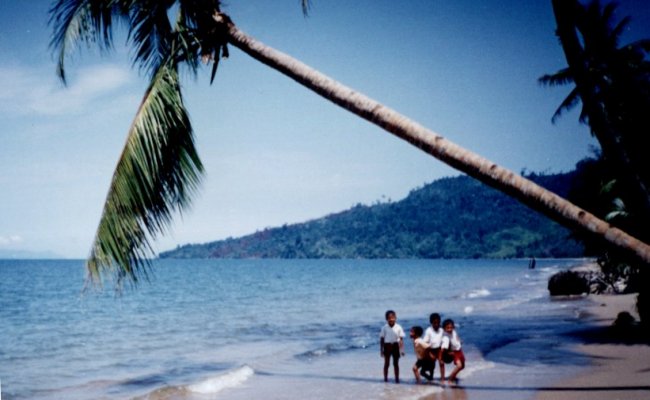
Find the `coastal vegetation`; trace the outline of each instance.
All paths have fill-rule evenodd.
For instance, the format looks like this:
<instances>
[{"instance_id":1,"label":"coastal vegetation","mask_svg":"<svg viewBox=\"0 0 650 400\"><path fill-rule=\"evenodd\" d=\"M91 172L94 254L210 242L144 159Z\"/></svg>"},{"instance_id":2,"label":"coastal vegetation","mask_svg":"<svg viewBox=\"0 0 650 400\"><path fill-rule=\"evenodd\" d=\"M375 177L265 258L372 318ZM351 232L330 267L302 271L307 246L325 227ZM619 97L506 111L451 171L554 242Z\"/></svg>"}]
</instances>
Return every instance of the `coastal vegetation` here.
<instances>
[{"instance_id":1,"label":"coastal vegetation","mask_svg":"<svg viewBox=\"0 0 650 400\"><path fill-rule=\"evenodd\" d=\"M598 0L584 4L577 1L552 0L552 4L558 26L557 34L565 54L568 66L555 73L540 78L540 82L547 85L572 85L572 90L558 108L552 119L557 119L563 112L581 104L580 121L588 125L592 134L600 144L598 158L579 167L580 183L574 190L574 196L582 206L647 243L650 239L650 160L647 156L647 147L650 124L647 113L650 108L650 63L647 58L650 47L650 39L643 39L621 46L621 37L631 21L630 17L615 21L616 3L609 3L603 6ZM637 306L642 320L650 324L648 300L650 285L648 260L640 259L598 237L580 232L579 236L588 248L594 250L604 274L610 279L625 278L639 294Z\"/></svg>"},{"instance_id":2,"label":"coastal vegetation","mask_svg":"<svg viewBox=\"0 0 650 400\"><path fill-rule=\"evenodd\" d=\"M457 176L440 179L411 191L406 198L395 202L389 201L366 205L359 204L347 210L310 221L262 230L249 235L202 244L188 244L160 254L160 258L510 258L533 257L581 257L584 253L583 246L572 237L569 230L522 205L515 200L466 176ZM529 174L527 178L562 196L567 196L576 175L574 171L569 173L547 174Z\"/></svg>"}]
</instances>

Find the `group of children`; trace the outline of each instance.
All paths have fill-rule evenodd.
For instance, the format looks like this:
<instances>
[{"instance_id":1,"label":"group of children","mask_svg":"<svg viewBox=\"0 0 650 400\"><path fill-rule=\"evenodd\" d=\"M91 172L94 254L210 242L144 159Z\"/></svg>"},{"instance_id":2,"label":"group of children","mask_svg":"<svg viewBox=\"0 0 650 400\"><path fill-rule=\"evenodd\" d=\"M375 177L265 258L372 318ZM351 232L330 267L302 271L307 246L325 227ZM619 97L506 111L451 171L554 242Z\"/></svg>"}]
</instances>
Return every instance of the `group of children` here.
<instances>
[{"instance_id":1,"label":"group of children","mask_svg":"<svg viewBox=\"0 0 650 400\"><path fill-rule=\"evenodd\" d=\"M465 358L461 347L461 341L456 331L453 320L447 318L441 325L441 318L439 314L433 313L429 317L430 325L424 332L422 326L415 326L410 329L410 338L413 339L414 350L417 360L413 367L413 370L417 384L421 382L421 376L429 381L433 380L436 362L440 365L440 383L444 384L448 381L453 382L457 380L457 375L465 366ZM384 381L388 382L388 374L391 357L393 361L395 380L399 384L399 358L404 355L404 345L403 340L405 335L403 329L396 321L396 313L392 310L388 310L385 315L387 323L382 328L380 334L380 349L381 355L384 359L384 366L383 371ZM454 368L449 377L445 380L445 364L454 363Z\"/></svg>"}]
</instances>

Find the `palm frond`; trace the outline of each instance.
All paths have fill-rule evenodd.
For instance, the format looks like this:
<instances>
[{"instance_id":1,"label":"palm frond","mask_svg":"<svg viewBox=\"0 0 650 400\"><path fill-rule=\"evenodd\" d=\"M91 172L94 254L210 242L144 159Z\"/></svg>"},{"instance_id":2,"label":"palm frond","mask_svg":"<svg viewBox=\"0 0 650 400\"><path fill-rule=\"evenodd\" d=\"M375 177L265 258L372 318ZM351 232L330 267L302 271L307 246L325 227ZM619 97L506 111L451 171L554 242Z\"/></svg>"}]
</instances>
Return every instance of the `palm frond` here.
<instances>
[{"instance_id":1,"label":"palm frond","mask_svg":"<svg viewBox=\"0 0 650 400\"><path fill-rule=\"evenodd\" d=\"M114 173L92 249L87 264L90 282L99 283L106 272L115 272L117 286L121 287L124 280L136 284L140 277L146 277L149 264L148 258L153 255L149 239L165 231L171 221L172 213L186 208L201 179L203 168L195 148L190 121L182 100L176 63L167 62L162 64L154 76L131 126L125 146Z\"/></svg>"},{"instance_id":2,"label":"palm frond","mask_svg":"<svg viewBox=\"0 0 650 400\"><path fill-rule=\"evenodd\" d=\"M311 3L310 0L301 0L302 11L304 16L306 17L310 14L309 13L311 7Z\"/></svg>"},{"instance_id":3,"label":"palm frond","mask_svg":"<svg viewBox=\"0 0 650 400\"><path fill-rule=\"evenodd\" d=\"M612 222L619 219L624 219L630 217L630 214L626 207L624 202L621 198L617 197L612 200L612 211L608 212L608 213L605 217L605 221Z\"/></svg>"},{"instance_id":4,"label":"palm frond","mask_svg":"<svg viewBox=\"0 0 650 400\"><path fill-rule=\"evenodd\" d=\"M143 6L137 7L131 7L129 11L129 40L135 50L133 57L133 63L139 65L141 69L145 70L153 75L158 70L160 65L166 58L170 51L170 47L172 39L172 29L167 12L168 8L167 2L134 2L144 4Z\"/></svg>"},{"instance_id":5,"label":"palm frond","mask_svg":"<svg viewBox=\"0 0 650 400\"><path fill-rule=\"evenodd\" d=\"M186 38L181 41L187 45L192 44L186 48L192 50L185 53L189 56L183 60L190 65L191 69L196 70L198 61L201 60L207 63L212 62L212 68L210 82L213 82L221 59L229 56L227 44L227 34L224 24L216 24L214 18L215 15L220 12L220 0L180 0L179 26L183 29L179 32Z\"/></svg>"},{"instance_id":6,"label":"palm frond","mask_svg":"<svg viewBox=\"0 0 650 400\"><path fill-rule=\"evenodd\" d=\"M50 45L53 50L58 53L57 74L65 84L66 78L64 64L65 59L82 42L97 44L101 50L109 49L112 45L112 20L113 12L118 10L113 1L107 0L58 0L50 10L49 24L54 26L54 30Z\"/></svg>"},{"instance_id":7,"label":"palm frond","mask_svg":"<svg viewBox=\"0 0 650 400\"><path fill-rule=\"evenodd\" d=\"M617 180L616 179L612 179L607 182L604 183L600 189L599 194L602 195L607 195L612 194L617 184Z\"/></svg>"},{"instance_id":8,"label":"palm frond","mask_svg":"<svg viewBox=\"0 0 650 400\"><path fill-rule=\"evenodd\" d=\"M559 86L569 84L574 82L574 78L569 68L565 68L553 74L548 74L541 77L538 80L539 83L546 86Z\"/></svg>"},{"instance_id":9,"label":"palm frond","mask_svg":"<svg viewBox=\"0 0 650 400\"><path fill-rule=\"evenodd\" d=\"M580 97L577 89L575 87L570 93L563 101L557 109L551 119L552 123L555 123L560 116L566 111L568 111L577 105L580 100Z\"/></svg>"},{"instance_id":10,"label":"palm frond","mask_svg":"<svg viewBox=\"0 0 650 400\"><path fill-rule=\"evenodd\" d=\"M610 2L601 7L600 2L595 0L592 4L594 9L594 20L600 19L602 26L611 26L614 19L615 12L619 5L615 2Z\"/></svg>"},{"instance_id":11,"label":"palm frond","mask_svg":"<svg viewBox=\"0 0 650 400\"><path fill-rule=\"evenodd\" d=\"M622 35L629 25L631 20L631 16L627 16L622 19L622 20L618 22L611 32L610 35L614 43L614 47L618 47L619 41L620 36Z\"/></svg>"},{"instance_id":12,"label":"palm frond","mask_svg":"<svg viewBox=\"0 0 650 400\"><path fill-rule=\"evenodd\" d=\"M650 39L641 39L627 44L621 48L624 49L628 51L634 51L644 55L648 53L650 53Z\"/></svg>"}]
</instances>

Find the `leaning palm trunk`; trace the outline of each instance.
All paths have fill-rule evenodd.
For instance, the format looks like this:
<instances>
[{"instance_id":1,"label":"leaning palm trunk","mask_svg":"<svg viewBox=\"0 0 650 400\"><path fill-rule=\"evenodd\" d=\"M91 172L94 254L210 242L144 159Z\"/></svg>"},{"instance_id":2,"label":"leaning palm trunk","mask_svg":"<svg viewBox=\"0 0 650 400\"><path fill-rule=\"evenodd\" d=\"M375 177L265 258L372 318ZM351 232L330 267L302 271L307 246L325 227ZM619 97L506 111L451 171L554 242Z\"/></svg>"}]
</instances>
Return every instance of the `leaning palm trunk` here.
<instances>
[{"instance_id":1,"label":"leaning palm trunk","mask_svg":"<svg viewBox=\"0 0 650 400\"><path fill-rule=\"evenodd\" d=\"M620 230L531 181L476 154L459 146L391 109L349 88L291 57L265 45L242 32L224 14L215 14L215 20L226 28L229 43L261 62L282 73L325 98L391 133L458 170L463 172L507 194L565 226L586 231L603 238L608 242L635 255L640 259L650 263L650 246Z\"/></svg>"}]
</instances>

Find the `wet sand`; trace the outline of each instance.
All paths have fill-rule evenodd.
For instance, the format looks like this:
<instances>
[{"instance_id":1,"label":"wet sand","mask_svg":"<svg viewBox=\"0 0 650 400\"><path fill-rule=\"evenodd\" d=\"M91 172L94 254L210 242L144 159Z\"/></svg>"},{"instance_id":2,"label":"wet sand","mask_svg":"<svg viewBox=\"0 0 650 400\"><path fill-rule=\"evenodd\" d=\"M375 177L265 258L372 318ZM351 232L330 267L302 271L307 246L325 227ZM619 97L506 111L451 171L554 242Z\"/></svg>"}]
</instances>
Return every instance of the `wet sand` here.
<instances>
[{"instance_id":1,"label":"wet sand","mask_svg":"<svg viewBox=\"0 0 650 400\"><path fill-rule=\"evenodd\" d=\"M575 376L559 381L546 388L539 388L536 400L566 399L571 400L582 399L597 400L632 399L650 399L650 339L640 331L636 325L618 328L612 325L621 311L630 313L638 321L635 305L636 295L591 295L592 305L585 310L587 328L576 334L581 343L574 349L586 356L592 366Z\"/></svg>"}]
</instances>

